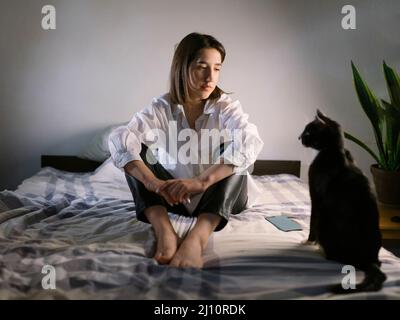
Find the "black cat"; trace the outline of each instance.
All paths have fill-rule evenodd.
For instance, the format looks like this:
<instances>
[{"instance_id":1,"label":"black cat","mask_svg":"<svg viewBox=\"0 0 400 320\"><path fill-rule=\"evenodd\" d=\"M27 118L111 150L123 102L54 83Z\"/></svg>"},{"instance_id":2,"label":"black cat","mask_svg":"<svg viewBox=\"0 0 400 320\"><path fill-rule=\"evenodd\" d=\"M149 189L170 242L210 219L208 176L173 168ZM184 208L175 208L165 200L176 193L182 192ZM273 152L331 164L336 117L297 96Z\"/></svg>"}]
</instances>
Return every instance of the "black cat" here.
<instances>
[{"instance_id":1,"label":"black cat","mask_svg":"<svg viewBox=\"0 0 400 320\"><path fill-rule=\"evenodd\" d=\"M369 182L360 169L357 168L349 151L344 149L344 139L340 125L317 110L317 115L314 121L308 124L299 138L305 147L310 147L319 151L309 169L309 182L311 201L311 215L309 241L317 242L323 249L327 259L337 261L344 264L351 265L365 272L364 280L352 290L344 290L341 285L334 286L331 290L336 293L349 293L361 291L379 291L387 277L380 269L380 262L378 258L378 253L381 247L381 234L379 228L379 214L376 199L371 190Z\"/></svg>"}]
</instances>

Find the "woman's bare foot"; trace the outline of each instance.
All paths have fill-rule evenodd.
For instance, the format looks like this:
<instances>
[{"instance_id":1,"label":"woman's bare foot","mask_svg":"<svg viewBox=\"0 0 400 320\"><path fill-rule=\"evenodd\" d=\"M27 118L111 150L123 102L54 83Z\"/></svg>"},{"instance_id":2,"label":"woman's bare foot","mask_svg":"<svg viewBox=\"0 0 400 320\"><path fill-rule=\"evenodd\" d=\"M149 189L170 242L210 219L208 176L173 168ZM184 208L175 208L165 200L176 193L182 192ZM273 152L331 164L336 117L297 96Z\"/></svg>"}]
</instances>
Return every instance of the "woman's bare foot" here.
<instances>
[{"instance_id":1,"label":"woman's bare foot","mask_svg":"<svg viewBox=\"0 0 400 320\"><path fill-rule=\"evenodd\" d=\"M176 252L179 244L180 238L179 238L170 222L166 208L162 206L153 206L146 209L144 213L149 221L152 225L155 233L157 243L155 253L153 257L158 263L162 264L166 264L170 263Z\"/></svg>"},{"instance_id":2,"label":"woman's bare foot","mask_svg":"<svg viewBox=\"0 0 400 320\"><path fill-rule=\"evenodd\" d=\"M175 267L182 268L186 268L190 267L199 269L203 267L203 252L206 248L209 237L218 225L221 220L220 216L213 214L203 213L198 216L197 221L193 229L189 233L180 246L178 250L170 263L170 266Z\"/></svg>"},{"instance_id":3,"label":"woman's bare foot","mask_svg":"<svg viewBox=\"0 0 400 320\"><path fill-rule=\"evenodd\" d=\"M203 260L202 256L203 250L203 244L201 238L197 236L193 235L188 235L188 237L183 241L175 255L169 265L173 267L184 268L188 268L192 267L195 268L199 268L199 269L203 267Z\"/></svg>"},{"instance_id":4,"label":"woman's bare foot","mask_svg":"<svg viewBox=\"0 0 400 320\"><path fill-rule=\"evenodd\" d=\"M155 254L153 258L160 264L169 264L177 251L180 238L178 236L174 231L167 230L163 230L156 233L157 245Z\"/></svg>"},{"instance_id":5,"label":"woman's bare foot","mask_svg":"<svg viewBox=\"0 0 400 320\"><path fill-rule=\"evenodd\" d=\"M179 244L180 240L173 227L169 219L166 208L162 206L153 206L146 209L144 213L152 225L157 239L157 245L154 259L161 264L168 264L173 267L186 267L203 268L203 263L202 254L207 244L209 237L221 220L221 216L205 213L198 216L197 221L194 227L189 233L183 242Z\"/></svg>"}]
</instances>

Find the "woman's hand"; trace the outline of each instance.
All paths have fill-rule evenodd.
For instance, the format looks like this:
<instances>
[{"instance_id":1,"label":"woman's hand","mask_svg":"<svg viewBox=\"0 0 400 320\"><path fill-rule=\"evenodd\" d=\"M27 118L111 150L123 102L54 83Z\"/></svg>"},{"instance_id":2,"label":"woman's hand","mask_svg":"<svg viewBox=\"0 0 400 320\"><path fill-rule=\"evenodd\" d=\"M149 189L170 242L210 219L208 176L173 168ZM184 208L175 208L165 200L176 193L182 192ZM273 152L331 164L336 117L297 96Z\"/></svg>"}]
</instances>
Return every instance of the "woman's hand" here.
<instances>
[{"instance_id":1,"label":"woman's hand","mask_svg":"<svg viewBox=\"0 0 400 320\"><path fill-rule=\"evenodd\" d=\"M145 184L147 190L158 194L162 196L167 202L170 206L174 206L172 205L177 201L174 201L168 192L162 187L169 181L173 181L171 180L161 180L157 178L154 178Z\"/></svg>"},{"instance_id":2,"label":"woman's hand","mask_svg":"<svg viewBox=\"0 0 400 320\"><path fill-rule=\"evenodd\" d=\"M197 178L193 178L191 179L176 179L168 180L160 187L159 192L166 192L170 196L174 204L186 202L192 194L195 194L203 192L207 189L204 182Z\"/></svg>"}]
</instances>

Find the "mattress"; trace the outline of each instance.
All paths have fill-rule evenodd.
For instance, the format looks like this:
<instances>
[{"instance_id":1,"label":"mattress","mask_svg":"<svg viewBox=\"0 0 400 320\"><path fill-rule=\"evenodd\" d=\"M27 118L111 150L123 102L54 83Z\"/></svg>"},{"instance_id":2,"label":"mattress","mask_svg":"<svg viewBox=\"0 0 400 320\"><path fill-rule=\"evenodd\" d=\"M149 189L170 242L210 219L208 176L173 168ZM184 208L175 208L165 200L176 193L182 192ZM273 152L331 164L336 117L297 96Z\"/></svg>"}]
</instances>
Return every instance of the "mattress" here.
<instances>
[{"instance_id":1,"label":"mattress","mask_svg":"<svg viewBox=\"0 0 400 320\"><path fill-rule=\"evenodd\" d=\"M226 227L222 230L213 234L204 253L204 269L179 269L159 264L151 258L155 248L154 234L151 225L139 222L136 218L134 202L122 172L114 167L109 159L93 173L70 173L47 167L24 181L15 191L5 190L0 193L0 299L207 299L253 299L400 299L400 259L382 247L380 254L382 268L388 278L380 292L335 295L329 292L328 287L341 282L344 276L341 264L325 259L317 246L306 244L310 214L310 202L307 184L293 175L256 176L255 181L262 193L253 206L232 217ZM300 231L282 232L264 218L278 215L286 215L299 223L304 229ZM196 218L169 215L177 233L182 237L193 227ZM44 286L48 265L53 269L55 278L54 289ZM357 280L361 281L363 273L357 270Z\"/></svg>"}]
</instances>

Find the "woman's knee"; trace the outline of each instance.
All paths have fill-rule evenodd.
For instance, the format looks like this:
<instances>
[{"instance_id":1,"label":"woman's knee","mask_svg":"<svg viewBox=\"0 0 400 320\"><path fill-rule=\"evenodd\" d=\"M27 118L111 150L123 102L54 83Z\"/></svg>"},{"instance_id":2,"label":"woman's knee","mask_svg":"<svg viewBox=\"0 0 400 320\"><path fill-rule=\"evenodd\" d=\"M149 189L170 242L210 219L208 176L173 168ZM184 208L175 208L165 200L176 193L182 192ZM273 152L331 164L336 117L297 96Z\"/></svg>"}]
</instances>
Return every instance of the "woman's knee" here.
<instances>
[{"instance_id":1,"label":"woman's knee","mask_svg":"<svg viewBox=\"0 0 400 320\"><path fill-rule=\"evenodd\" d=\"M234 174L217 182L206 190L205 193L209 193L215 196L217 195L225 197L230 197L235 194L242 193L247 193L247 175L242 175Z\"/></svg>"},{"instance_id":2,"label":"woman's knee","mask_svg":"<svg viewBox=\"0 0 400 320\"><path fill-rule=\"evenodd\" d=\"M232 175L218 182L207 189L193 215L198 215L204 212L208 212L220 216L221 220L215 230L216 231L222 230L227 224L231 214L235 215L241 212L246 208L248 195L247 194L247 175Z\"/></svg>"}]
</instances>

